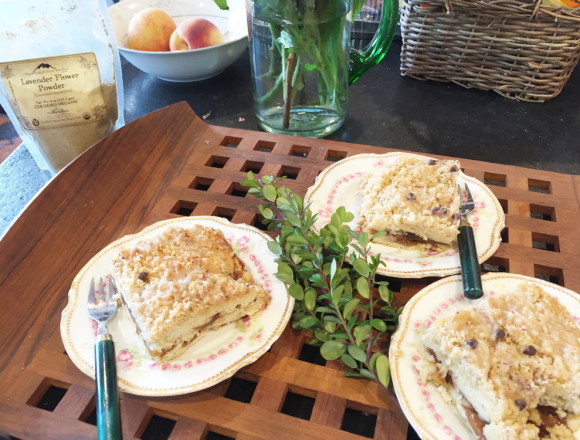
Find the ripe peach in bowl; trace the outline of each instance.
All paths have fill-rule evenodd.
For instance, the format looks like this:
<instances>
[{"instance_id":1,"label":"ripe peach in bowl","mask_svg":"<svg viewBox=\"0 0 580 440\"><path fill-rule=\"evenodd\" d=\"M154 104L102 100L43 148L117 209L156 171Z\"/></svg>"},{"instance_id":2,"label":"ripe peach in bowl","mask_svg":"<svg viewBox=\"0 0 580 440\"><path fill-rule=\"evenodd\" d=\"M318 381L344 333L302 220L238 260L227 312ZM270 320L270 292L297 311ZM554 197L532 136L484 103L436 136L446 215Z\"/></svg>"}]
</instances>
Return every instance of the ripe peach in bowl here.
<instances>
[{"instance_id":1,"label":"ripe peach in bowl","mask_svg":"<svg viewBox=\"0 0 580 440\"><path fill-rule=\"evenodd\" d=\"M178 82L187 82L203 80L219 74L242 54L248 45L246 14L244 0L228 0L229 10L223 11L211 0L124 0L109 6L109 13L121 55L140 70L164 80ZM173 41L173 50L169 50Z\"/></svg>"},{"instance_id":2,"label":"ripe peach in bowl","mask_svg":"<svg viewBox=\"0 0 580 440\"><path fill-rule=\"evenodd\" d=\"M169 45L171 51L186 50L196 49L222 44L224 40L220 30L211 22L203 18L194 18L183 22L173 31L170 37Z\"/></svg>"}]
</instances>

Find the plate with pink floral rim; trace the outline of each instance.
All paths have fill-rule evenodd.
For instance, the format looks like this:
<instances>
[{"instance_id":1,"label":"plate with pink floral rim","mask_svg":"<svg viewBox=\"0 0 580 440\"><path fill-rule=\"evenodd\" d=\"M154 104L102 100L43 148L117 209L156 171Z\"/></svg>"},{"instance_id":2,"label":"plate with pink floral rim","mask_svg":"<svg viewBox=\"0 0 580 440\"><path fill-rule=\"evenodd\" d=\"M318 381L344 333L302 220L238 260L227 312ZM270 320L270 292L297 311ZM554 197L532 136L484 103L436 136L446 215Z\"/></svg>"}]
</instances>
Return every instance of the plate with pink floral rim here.
<instances>
[{"instance_id":1,"label":"plate with pink floral rim","mask_svg":"<svg viewBox=\"0 0 580 440\"><path fill-rule=\"evenodd\" d=\"M166 363L158 363L150 358L125 307L120 307L117 313L109 322L109 329L115 341L119 388L123 391L138 395L151 396L166 396L183 394L205 389L230 377L242 367L254 362L269 349L282 333L292 313L294 300L288 293L286 285L276 278L277 266L274 255L266 247L271 238L260 230L244 224L234 224L222 218L208 216L179 218L158 222L135 234L123 237L104 248L87 263L74 279L70 290L68 303L62 313L60 330L66 351L77 367L87 375L94 377L94 346L97 324L87 315L87 300L91 278L112 276L112 259L119 251L139 240L157 234L161 229L176 226L187 228L199 224L221 230L231 246L253 276L255 281L263 285L272 297L263 312L251 318L246 318L206 333L202 338L179 357Z\"/></svg>"},{"instance_id":2,"label":"plate with pink floral rim","mask_svg":"<svg viewBox=\"0 0 580 440\"><path fill-rule=\"evenodd\" d=\"M438 280L420 291L406 304L400 317L398 329L392 337L389 353L392 380L399 403L409 422L423 440L476 440L475 436L459 414L454 405L443 399L433 384L422 382L419 371L421 358L420 344L418 336L421 330L429 327L437 318L477 304L484 299L471 300L464 298L461 278L459 275ZM571 314L580 327L580 295L566 288L538 279L515 274L503 273L488 273L482 276L484 298L498 294L513 292L523 282L535 283L548 294L556 298Z\"/></svg>"},{"instance_id":3,"label":"plate with pink floral rim","mask_svg":"<svg viewBox=\"0 0 580 440\"><path fill-rule=\"evenodd\" d=\"M332 214L341 206L354 215L354 219L348 224L352 229L356 229L359 218L358 212L362 203L360 188L363 176L374 169L378 169L386 160L396 160L397 157L412 156L429 159L429 157L409 153L396 152L379 155L375 154L363 154L347 157L323 170L318 176L313 186L309 188L305 196L305 203L311 203L311 211L317 214L317 219L313 227L318 230L330 223ZM433 276L444 276L460 273L460 258L456 243L445 252L405 250L371 242L371 254L379 254L385 265L380 265L377 272L383 275L401 278L419 278ZM500 234L505 225L505 216L500 203L488 187L478 180L459 171L458 182L462 185L467 183L473 195L475 208L468 218L473 227L479 262L480 264L489 258L497 249L501 241Z\"/></svg>"}]
</instances>

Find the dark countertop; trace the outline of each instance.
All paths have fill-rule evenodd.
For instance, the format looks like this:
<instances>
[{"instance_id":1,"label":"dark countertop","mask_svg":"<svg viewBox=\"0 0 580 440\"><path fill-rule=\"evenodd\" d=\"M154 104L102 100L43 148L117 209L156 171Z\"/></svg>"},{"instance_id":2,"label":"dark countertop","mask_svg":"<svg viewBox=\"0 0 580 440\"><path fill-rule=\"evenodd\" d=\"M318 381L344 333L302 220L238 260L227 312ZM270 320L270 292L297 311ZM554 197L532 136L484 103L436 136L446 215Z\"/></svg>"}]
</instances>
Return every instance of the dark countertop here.
<instances>
[{"instance_id":1,"label":"dark countertop","mask_svg":"<svg viewBox=\"0 0 580 440\"><path fill-rule=\"evenodd\" d=\"M571 174L580 174L580 149L577 144L580 134L580 73L576 70L560 95L544 103L528 103L507 99L493 92L464 88L454 84L417 80L399 75L400 41L395 41L385 58L350 88L347 118L343 126L327 138L333 140L486 161ZM216 77L196 83L170 83L145 74L123 60L123 74L126 124L164 106L186 100L199 117L207 115L206 122L213 125L259 130L252 106L249 59L247 51L230 67ZM48 180L48 173L38 170L25 148L20 147L0 167L0 236L13 219Z\"/></svg>"},{"instance_id":2,"label":"dark countertop","mask_svg":"<svg viewBox=\"0 0 580 440\"><path fill-rule=\"evenodd\" d=\"M464 88L455 84L421 81L400 75L399 64L400 42L396 41L382 61L350 88L347 118L341 129L326 138L334 140L459 157L554 171L570 174L580 174L580 150L576 142L580 137L580 75L577 69L559 96L543 103L526 103L505 98L493 92ZM243 54L235 64L218 76L202 82L185 84L165 82L146 75L131 66L124 65L125 99L125 111L127 122L166 105L182 100L188 101L199 117L212 111L206 122L215 125L259 130L253 111L249 79L250 71L248 55Z\"/></svg>"}]
</instances>

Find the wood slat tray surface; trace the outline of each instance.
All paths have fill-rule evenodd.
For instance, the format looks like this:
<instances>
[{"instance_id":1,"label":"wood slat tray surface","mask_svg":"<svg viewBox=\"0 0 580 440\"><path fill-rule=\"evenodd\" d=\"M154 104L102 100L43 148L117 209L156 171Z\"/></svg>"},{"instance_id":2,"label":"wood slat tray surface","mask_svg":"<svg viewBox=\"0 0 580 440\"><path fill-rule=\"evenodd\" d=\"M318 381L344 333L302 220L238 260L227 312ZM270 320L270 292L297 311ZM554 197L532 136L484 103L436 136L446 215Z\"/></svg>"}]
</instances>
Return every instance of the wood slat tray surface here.
<instances>
[{"instance_id":1,"label":"wood slat tray surface","mask_svg":"<svg viewBox=\"0 0 580 440\"><path fill-rule=\"evenodd\" d=\"M322 169L345 157L361 153L383 153L395 150L322 140L275 135L260 132L210 126L198 119L186 103L180 103L143 117L104 139L65 169L33 200L0 242L0 339L0 435L18 438L96 438L94 382L75 367L65 353L59 334L60 313L67 303L67 291L78 270L99 250L117 238L160 220L180 216L215 215L260 227L256 201L239 183L250 169L259 175L287 176L286 184L302 196ZM226 381L207 390L178 397L147 398L121 394L123 438L220 439L406 439L408 425L403 415L372 382L345 378L338 362L326 362L306 343L308 335L288 329L267 354ZM507 217L502 243L494 256L481 266L483 271L505 271L538 277L580 292L580 237L579 176L460 159L465 173L486 183L500 201ZM405 301L435 279L389 279L396 296Z\"/></svg>"}]
</instances>

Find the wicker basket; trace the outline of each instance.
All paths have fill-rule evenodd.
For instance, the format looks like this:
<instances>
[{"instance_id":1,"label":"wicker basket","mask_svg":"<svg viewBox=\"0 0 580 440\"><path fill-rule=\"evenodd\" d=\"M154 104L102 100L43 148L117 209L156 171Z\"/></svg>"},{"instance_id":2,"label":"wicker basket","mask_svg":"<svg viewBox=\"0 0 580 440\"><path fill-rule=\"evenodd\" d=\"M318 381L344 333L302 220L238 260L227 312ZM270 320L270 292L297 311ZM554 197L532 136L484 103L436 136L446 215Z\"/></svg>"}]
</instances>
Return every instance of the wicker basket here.
<instances>
[{"instance_id":1,"label":"wicker basket","mask_svg":"<svg viewBox=\"0 0 580 440\"><path fill-rule=\"evenodd\" d=\"M424 80L450 81L465 87L496 91L506 97L523 101L542 102L558 95L564 87L580 57L580 9L555 8L518 0L469 1L463 0L403 0L401 10L401 30L403 41L401 56L401 74Z\"/></svg>"}]
</instances>

